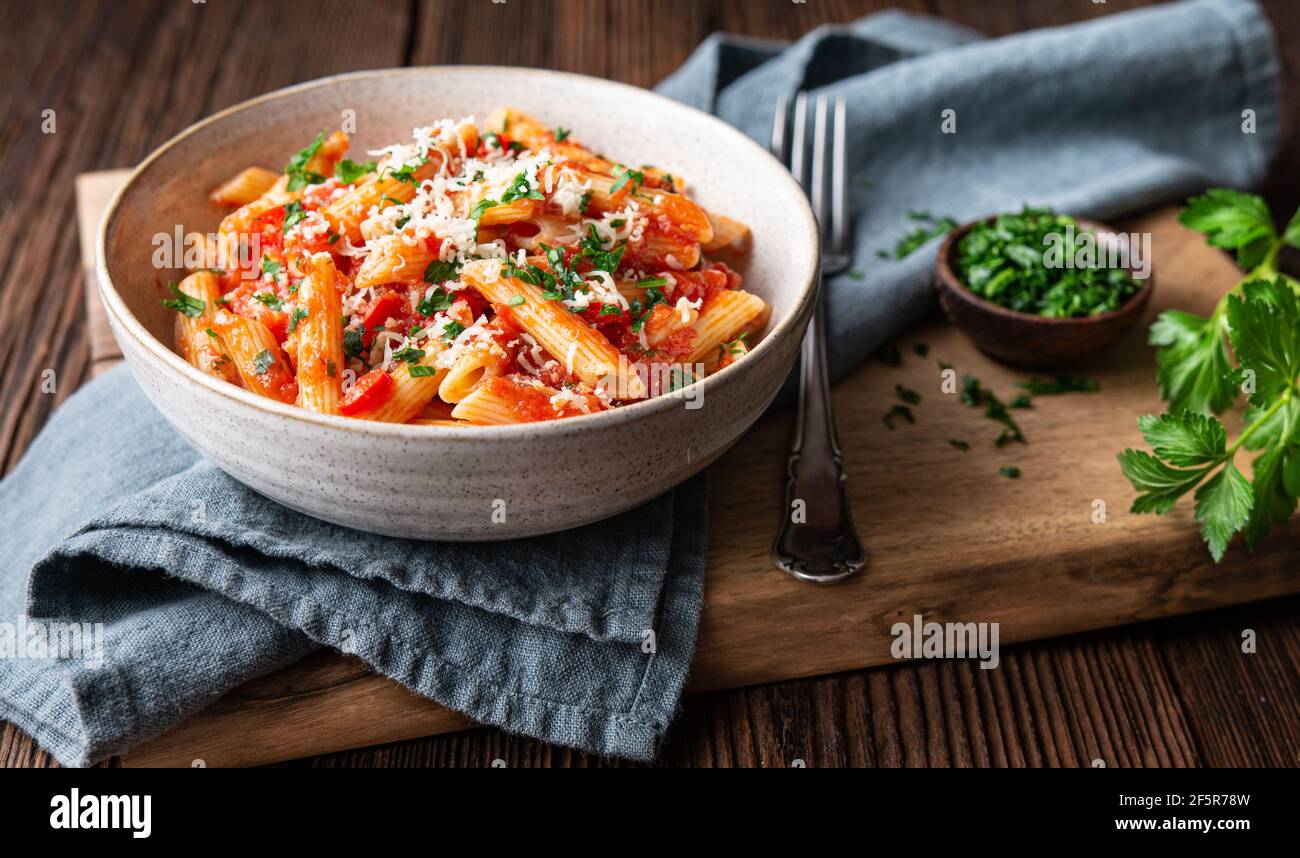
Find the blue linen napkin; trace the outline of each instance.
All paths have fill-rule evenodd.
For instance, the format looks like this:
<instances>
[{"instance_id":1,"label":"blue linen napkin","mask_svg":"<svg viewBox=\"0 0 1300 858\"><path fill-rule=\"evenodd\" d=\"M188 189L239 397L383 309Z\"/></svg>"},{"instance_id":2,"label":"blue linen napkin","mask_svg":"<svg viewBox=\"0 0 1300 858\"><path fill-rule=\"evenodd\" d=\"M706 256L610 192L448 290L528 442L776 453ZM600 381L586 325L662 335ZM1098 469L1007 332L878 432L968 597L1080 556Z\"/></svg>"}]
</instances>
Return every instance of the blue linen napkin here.
<instances>
[{"instance_id":1,"label":"blue linen napkin","mask_svg":"<svg viewBox=\"0 0 1300 858\"><path fill-rule=\"evenodd\" d=\"M121 368L77 393L58 411L0 491L0 715L23 727L65 764L82 765L124 750L185 717L244 680L286 665L321 644L349 651L416 691L493 725L609 755L648 759L657 751L685 681L703 597L705 496L701 478L635 511L586 528L521 542L441 545L375 537L302 517L243 488L197 455L160 418ZM1198 0L990 41L940 21L887 12L844 27L820 28L792 45L723 36L709 38L660 91L718 114L759 140L766 140L776 95L803 87L846 97L851 122L852 170L870 185L853 193L859 278L838 278L829 287L832 370L843 372L930 308L928 251L884 263L875 254L909 228L907 211L920 208L962 219L1033 203L1100 218L1217 183L1248 186L1260 179L1277 138L1278 69L1270 28L1249 0ZM103 623L102 645L83 658L11 657L60 623ZM941 134L941 114L956 110L957 134ZM1255 134L1242 134L1242 110L1255 110Z\"/></svg>"},{"instance_id":2,"label":"blue linen napkin","mask_svg":"<svg viewBox=\"0 0 1300 858\"><path fill-rule=\"evenodd\" d=\"M820 27L793 45L713 35L658 90L717 115L765 145L770 138L776 95L805 89L846 100L855 244L854 270L826 283L829 366L838 378L932 308L931 284L935 242L897 261L878 258L914 226L909 211L952 217L959 223L1031 203L1098 220L1177 199L1215 184L1249 188L1262 180L1279 136L1279 67L1270 24L1253 0L1195 0L1098 18L1094 21L989 40L943 21L887 11L849 25ZM1243 133L1244 111L1253 111L1254 133ZM956 133L945 133L941 124L950 109Z\"/></svg>"}]
</instances>

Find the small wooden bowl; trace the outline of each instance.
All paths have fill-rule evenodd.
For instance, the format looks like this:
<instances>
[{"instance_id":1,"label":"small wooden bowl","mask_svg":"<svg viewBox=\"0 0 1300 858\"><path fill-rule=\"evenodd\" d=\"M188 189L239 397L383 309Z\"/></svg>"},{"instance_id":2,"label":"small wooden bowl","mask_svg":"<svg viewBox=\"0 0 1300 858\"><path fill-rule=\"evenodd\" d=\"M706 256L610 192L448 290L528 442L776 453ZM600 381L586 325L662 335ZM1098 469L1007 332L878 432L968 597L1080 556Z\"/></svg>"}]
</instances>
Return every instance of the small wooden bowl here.
<instances>
[{"instance_id":1,"label":"small wooden bowl","mask_svg":"<svg viewBox=\"0 0 1300 858\"><path fill-rule=\"evenodd\" d=\"M1010 310L980 297L965 286L957 272L957 247L960 240L977 224L994 220L994 216L968 223L952 231L940 247L934 281L941 306L952 323L965 333L980 350L1005 363L1026 368L1055 368L1077 363L1112 346L1137 324L1150 300L1154 285L1154 274L1139 281L1139 291L1117 310L1096 316L1073 318L1051 318ZM1096 232L1119 233L1112 227L1095 221L1078 219L1078 227Z\"/></svg>"}]
</instances>

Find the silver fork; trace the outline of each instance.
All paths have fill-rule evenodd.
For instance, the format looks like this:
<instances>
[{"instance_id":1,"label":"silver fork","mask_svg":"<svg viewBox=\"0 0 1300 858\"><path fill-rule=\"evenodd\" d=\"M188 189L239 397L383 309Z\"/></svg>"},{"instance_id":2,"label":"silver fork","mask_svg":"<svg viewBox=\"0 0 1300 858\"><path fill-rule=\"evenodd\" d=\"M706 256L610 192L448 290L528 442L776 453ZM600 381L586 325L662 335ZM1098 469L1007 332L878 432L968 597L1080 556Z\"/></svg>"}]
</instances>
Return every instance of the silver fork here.
<instances>
[{"instance_id":1,"label":"silver fork","mask_svg":"<svg viewBox=\"0 0 1300 858\"><path fill-rule=\"evenodd\" d=\"M793 124L789 120L789 100L783 96L778 100L771 148L809 195L823 243L814 317L803 340L797 423L787 463L786 507L771 555L777 567L802 580L817 583L836 583L858 572L866 563L866 553L853 527L848 504L844 466L836 434L826 367L823 277L841 273L849 267L846 167L846 108L842 99L835 100L833 136L827 138L828 100L819 95L815 105L811 179L806 174L805 140L808 102L805 92L795 98ZM828 151L830 160L829 197L826 189ZM787 125L791 125L791 140L787 146Z\"/></svg>"}]
</instances>

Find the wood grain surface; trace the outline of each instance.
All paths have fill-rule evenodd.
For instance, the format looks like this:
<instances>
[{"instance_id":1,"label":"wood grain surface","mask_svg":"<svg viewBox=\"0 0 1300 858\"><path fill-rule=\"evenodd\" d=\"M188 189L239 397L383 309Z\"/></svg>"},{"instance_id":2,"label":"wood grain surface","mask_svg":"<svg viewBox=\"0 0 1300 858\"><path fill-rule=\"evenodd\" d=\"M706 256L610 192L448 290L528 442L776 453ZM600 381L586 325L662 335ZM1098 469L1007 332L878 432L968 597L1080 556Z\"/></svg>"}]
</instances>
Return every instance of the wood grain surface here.
<instances>
[{"instance_id":1,"label":"wood grain surface","mask_svg":"<svg viewBox=\"0 0 1300 858\"><path fill-rule=\"evenodd\" d=\"M557 67L649 85L673 69L704 34L717 28L789 38L827 20L849 20L884 4L850 3L489 3L368 3L367 27L351 26L346 4L328 4L315 15L294 14L286 4L254 3L240 8L170 3L46 4L47 15L11 15L5 39L3 98L0 187L14 203L0 213L0 232L13 250L0 273L0 451L11 468L43 420L89 370L89 335L80 301L49 300L79 283L71 188L77 172L132 163L179 128L220 107L272 88L334 71L413 62L510 62ZM1172 621L1006 648L1000 670L981 671L971 662L915 664L690 697L660 763L666 765L1022 765L1247 765L1296 763L1300 601L1291 598ZM302 765L527 765L600 765L599 759L483 728L301 760ZM813 631L859 623L863 614L839 610L833 591L814 599L817 626L786 626L780 635L739 640L749 657L711 676L710 652L737 645L732 629L705 627L693 689L763 681L773 652L801 646L809 653L808 674L853 667L822 654ZM1139 578L1152 559L1131 546L1126 528L1152 525L1120 514L1097 533L1020 570L1083 587L1093 575ZM862 504L882 506L907 486L888 468L890 456L935 455L943 445L922 417L916 428L872 435L881 446L849 453ZM944 13L994 35L1134 5L1064 3L909 4L912 9ZM1026 472L1004 511L986 511L988 519L1027 513L1024 539L1037 519L1026 498L1034 471L1075 466L1047 453L1060 441L1124 442L1097 429L1114 415L1097 413L1064 430L1025 418L1032 442L1018 462ZM885 394L898 379L923 389L920 360L893 372L865 366L836 393L842 422L876 426ZM1153 584L1155 604L1212 605L1240 581L1210 574L1194 539L1177 572ZM778 414L722 464L766 492L779 479L765 450L782 447L790 418ZM938 540L921 544L894 520L872 532L873 551L907 565L919 587L944 554ZM963 500L963 490L985 476L958 470L950 490L933 504L974 552L994 550L985 522ZM1020 629L1003 640L1143 619L1120 594L1094 608L1107 622L1048 628L1038 611L997 619ZM9 725L0 739L0 765L49 765L50 758ZM1288 589L1280 548L1245 561L1267 583L1259 597ZM969 611L1006 570L1001 562L974 575L952 602ZM1269 190L1275 207L1294 206L1295 188L1280 174ZM1003 390L1010 376L970 356L971 367ZM1097 497L1090 463L1079 467L1079 500ZM1288 4L1269 5L1282 35L1296 31ZM58 393L42 394L38 380L43 367L57 370ZM749 549L755 583L766 574L765 547ZM1245 627L1258 633L1259 652L1245 656L1238 643ZM54 138L40 134L41 110L59 111ZM1186 547L1187 521L1155 524ZM937 327L920 333L939 352L950 332ZM715 518L736 510L724 493L713 506ZM745 536L715 526L715 545ZM1287 103L1287 150L1294 150L1293 111ZM1112 406L1130 417L1143 405L1133 400ZM1078 577L1060 573L1070 563L1084 563ZM414 736L397 728L375 736ZM1061 545L1079 533L1058 533ZM567 26L548 26L558 13Z\"/></svg>"}]
</instances>

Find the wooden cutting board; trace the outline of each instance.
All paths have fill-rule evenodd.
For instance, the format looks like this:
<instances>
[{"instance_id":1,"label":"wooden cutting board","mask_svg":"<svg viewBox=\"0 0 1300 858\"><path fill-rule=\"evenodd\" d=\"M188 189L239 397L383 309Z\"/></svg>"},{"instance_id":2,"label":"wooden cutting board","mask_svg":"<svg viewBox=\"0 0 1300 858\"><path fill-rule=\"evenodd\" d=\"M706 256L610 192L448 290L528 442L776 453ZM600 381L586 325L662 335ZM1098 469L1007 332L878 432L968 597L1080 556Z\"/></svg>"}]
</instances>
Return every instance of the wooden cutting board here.
<instances>
[{"instance_id":1,"label":"wooden cutting board","mask_svg":"<svg viewBox=\"0 0 1300 858\"><path fill-rule=\"evenodd\" d=\"M789 411L767 416L711 469L710 552L704 616L688 692L724 689L892 663L890 627L921 613L927 621L998 622L1003 645L1300 592L1300 520L1293 520L1252 556L1238 542L1220 567L1210 562L1187 504L1165 518L1127 514L1134 493L1119 472L1115 453L1141 442L1135 418L1160 409L1144 324L1110 353L1079 370L1098 379L1102 392L1038 398L1033 409L1015 412L1029 443L995 450L996 425L940 389L940 360L975 375L1008 401L1025 375L1008 370L980 354L957 332L936 316L901 338L902 365L864 364L833 390L855 519L872 559L864 574L834 588L803 584L775 570L768 555L781 513L785 453L794 419ZM247 684L123 759L124 765L252 765L463 729L473 722L374 674L356 658L320 652L289 668ZM1152 232L1156 288L1148 319L1169 306L1205 313L1237 279L1232 262L1176 223L1172 208L1134 219L1124 229ZM101 211L126 174L124 170L80 176L77 188L87 278L87 312L96 374L120 359L93 287L92 240ZM922 393L915 424L888 430L880 419L896 401L896 383ZM999 476L1003 465L1022 469L1018 481ZM1106 521L1094 523L1096 501L1105 503ZM963 454L947 442L966 439L972 448ZM919 342L928 345L927 358L913 352Z\"/></svg>"}]
</instances>

